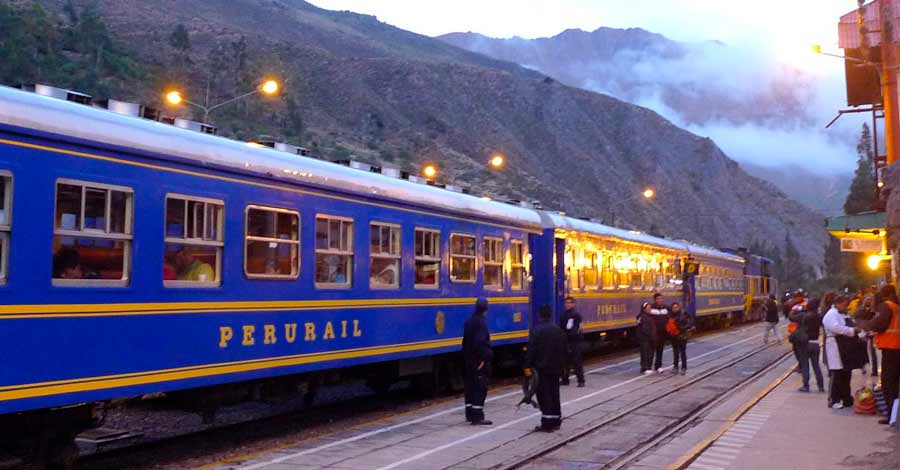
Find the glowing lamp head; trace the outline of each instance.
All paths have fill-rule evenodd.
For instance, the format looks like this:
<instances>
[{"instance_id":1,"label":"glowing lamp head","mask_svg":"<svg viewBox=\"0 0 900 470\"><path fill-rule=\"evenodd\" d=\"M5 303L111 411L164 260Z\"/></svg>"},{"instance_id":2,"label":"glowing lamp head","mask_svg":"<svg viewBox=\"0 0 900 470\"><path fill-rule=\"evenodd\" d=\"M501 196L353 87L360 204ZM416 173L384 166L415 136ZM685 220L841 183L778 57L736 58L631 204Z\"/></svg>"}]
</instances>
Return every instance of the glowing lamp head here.
<instances>
[{"instance_id":1,"label":"glowing lamp head","mask_svg":"<svg viewBox=\"0 0 900 470\"><path fill-rule=\"evenodd\" d=\"M884 186L884 182L882 181L878 181L877 184L878 188L882 188Z\"/></svg>"},{"instance_id":2,"label":"glowing lamp head","mask_svg":"<svg viewBox=\"0 0 900 470\"><path fill-rule=\"evenodd\" d=\"M813 53L817 54L821 54L822 52L822 46L818 44L814 44L811 46L812 48Z\"/></svg>"},{"instance_id":3,"label":"glowing lamp head","mask_svg":"<svg viewBox=\"0 0 900 470\"><path fill-rule=\"evenodd\" d=\"M644 190L642 194L645 199L650 199L654 198L656 194L654 189L650 188L648 188Z\"/></svg>"},{"instance_id":4,"label":"glowing lamp head","mask_svg":"<svg viewBox=\"0 0 900 470\"><path fill-rule=\"evenodd\" d=\"M278 82L274 80L267 80L261 84L259 90L265 94L270 95L274 94L278 92L280 87Z\"/></svg>"},{"instance_id":5,"label":"glowing lamp head","mask_svg":"<svg viewBox=\"0 0 900 470\"><path fill-rule=\"evenodd\" d=\"M876 271L880 264L882 258L879 254L875 254L869 256L866 261L866 263L870 270Z\"/></svg>"},{"instance_id":6,"label":"glowing lamp head","mask_svg":"<svg viewBox=\"0 0 900 470\"><path fill-rule=\"evenodd\" d=\"M504 166L505 162L505 158L502 154L497 154L492 157L489 162L491 166L492 167L496 169L502 168Z\"/></svg>"},{"instance_id":7,"label":"glowing lamp head","mask_svg":"<svg viewBox=\"0 0 900 470\"><path fill-rule=\"evenodd\" d=\"M422 172L423 176L427 178L432 179L436 177L438 173L438 170L436 166L432 164L430 164L423 167Z\"/></svg>"},{"instance_id":8,"label":"glowing lamp head","mask_svg":"<svg viewBox=\"0 0 900 470\"><path fill-rule=\"evenodd\" d=\"M178 105L182 103L183 99L182 93L176 90L166 92L165 96L165 100L170 104L174 105Z\"/></svg>"}]
</instances>

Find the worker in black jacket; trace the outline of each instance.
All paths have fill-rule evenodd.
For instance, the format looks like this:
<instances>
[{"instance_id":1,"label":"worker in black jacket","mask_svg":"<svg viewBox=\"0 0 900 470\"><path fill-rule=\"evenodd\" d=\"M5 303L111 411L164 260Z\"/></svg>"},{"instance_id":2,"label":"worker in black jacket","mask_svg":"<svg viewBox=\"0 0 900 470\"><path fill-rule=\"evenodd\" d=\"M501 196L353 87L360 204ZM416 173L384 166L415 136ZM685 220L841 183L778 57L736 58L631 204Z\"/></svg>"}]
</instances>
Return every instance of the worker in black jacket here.
<instances>
[{"instance_id":1,"label":"worker in black jacket","mask_svg":"<svg viewBox=\"0 0 900 470\"><path fill-rule=\"evenodd\" d=\"M585 379L583 367L582 348L583 337L582 326L582 316L575 310L576 302L573 297L566 297L565 302L565 311L562 316L560 325L566 334L567 344L567 350L566 363L563 370L562 385L569 385L569 377L573 367L577 379L578 387L585 387Z\"/></svg>"},{"instance_id":2,"label":"worker in black jacket","mask_svg":"<svg viewBox=\"0 0 900 470\"><path fill-rule=\"evenodd\" d=\"M488 307L487 298L482 297L477 299L474 312L465 322L462 346L465 365L465 379L464 383L465 395L465 409L466 419L473 425L492 425L491 421L485 420L483 407L486 399L488 380L490 373L493 354L490 344L490 334L486 318Z\"/></svg>"},{"instance_id":3,"label":"worker in black jacket","mask_svg":"<svg viewBox=\"0 0 900 470\"><path fill-rule=\"evenodd\" d=\"M549 305L543 305L539 311L540 323L530 334L527 352L526 367L536 369L539 374L537 393L538 402L542 414L541 425L535 428L536 431L551 432L561 427L560 380L560 373L565 363L566 349L566 333L551 321L552 314Z\"/></svg>"}]
</instances>

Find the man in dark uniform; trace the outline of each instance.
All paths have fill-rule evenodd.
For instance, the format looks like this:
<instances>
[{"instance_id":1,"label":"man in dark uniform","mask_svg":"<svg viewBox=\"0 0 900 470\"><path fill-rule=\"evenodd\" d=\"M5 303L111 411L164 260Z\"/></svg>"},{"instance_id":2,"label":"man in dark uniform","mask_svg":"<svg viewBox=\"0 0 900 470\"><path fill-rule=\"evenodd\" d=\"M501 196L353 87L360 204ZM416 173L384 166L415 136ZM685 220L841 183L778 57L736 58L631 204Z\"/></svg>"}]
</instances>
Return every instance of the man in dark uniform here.
<instances>
[{"instance_id":1,"label":"man in dark uniform","mask_svg":"<svg viewBox=\"0 0 900 470\"><path fill-rule=\"evenodd\" d=\"M487 385L493 354L490 344L490 335L486 318L488 307L487 299L482 297L477 299L474 312L465 322L462 346L465 365L465 412L467 421L474 425L491 425L492 422L484 419L484 413L483 409L487 392Z\"/></svg>"},{"instance_id":2,"label":"man in dark uniform","mask_svg":"<svg viewBox=\"0 0 900 470\"><path fill-rule=\"evenodd\" d=\"M540 324L531 332L527 349L526 367L535 369L539 372L538 376L537 397L542 415L541 425L535 428L536 431L551 432L560 428L561 424L560 383L560 373L565 363L566 349L566 333L551 321L552 314L549 306L545 305L540 308L539 313Z\"/></svg>"},{"instance_id":3,"label":"man in dark uniform","mask_svg":"<svg viewBox=\"0 0 900 470\"><path fill-rule=\"evenodd\" d=\"M582 316L575 310L576 302L573 297L566 297L565 302L565 311L562 316L560 326L566 332L567 346L567 355L561 385L569 385L569 376L573 367L577 379L578 387L585 387L585 380L583 368L582 353L583 334L581 325L582 323Z\"/></svg>"}]
</instances>

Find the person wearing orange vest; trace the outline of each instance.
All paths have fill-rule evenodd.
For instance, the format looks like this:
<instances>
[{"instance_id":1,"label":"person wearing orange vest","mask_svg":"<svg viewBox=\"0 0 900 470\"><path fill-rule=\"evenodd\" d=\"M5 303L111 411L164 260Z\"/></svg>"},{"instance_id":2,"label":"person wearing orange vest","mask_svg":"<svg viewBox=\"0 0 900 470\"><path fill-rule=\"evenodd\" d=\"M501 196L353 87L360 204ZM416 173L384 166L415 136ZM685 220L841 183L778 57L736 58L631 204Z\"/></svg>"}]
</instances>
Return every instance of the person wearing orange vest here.
<instances>
[{"instance_id":1,"label":"person wearing orange vest","mask_svg":"<svg viewBox=\"0 0 900 470\"><path fill-rule=\"evenodd\" d=\"M896 287L888 283L880 289L881 302L878 306L875 316L869 321L861 322L864 329L875 333L875 345L882 352L881 375L882 390L889 410L897 396L900 388L900 310ZM888 425L888 418L882 418L879 423Z\"/></svg>"}]
</instances>

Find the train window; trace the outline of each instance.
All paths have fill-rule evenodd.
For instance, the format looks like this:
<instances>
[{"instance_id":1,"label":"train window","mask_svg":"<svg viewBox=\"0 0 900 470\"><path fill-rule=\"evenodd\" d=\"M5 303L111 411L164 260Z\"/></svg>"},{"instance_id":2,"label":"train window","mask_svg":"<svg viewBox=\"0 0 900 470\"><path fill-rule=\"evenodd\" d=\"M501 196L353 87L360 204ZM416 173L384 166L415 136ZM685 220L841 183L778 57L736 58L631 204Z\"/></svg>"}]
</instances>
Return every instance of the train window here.
<instances>
[{"instance_id":1,"label":"train window","mask_svg":"<svg viewBox=\"0 0 900 470\"><path fill-rule=\"evenodd\" d=\"M441 268L441 252L440 254L441 241L440 232L433 230L417 228L415 231L415 288L437 288L439 284L439 276Z\"/></svg>"},{"instance_id":2,"label":"train window","mask_svg":"<svg viewBox=\"0 0 900 470\"><path fill-rule=\"evenodd\" d=\"M401 229L398 225L374 222L370 224L370 287L378 289L391 288L398 288L400 283Z\"/></svg>"},{"instance_id":3,"label":"train window","mask_svg":"<svg viewBox=\"0 0 900 470\"><path fill-rule=\"evenodd\" d=\"M522 290L525 285L524 247L523 241L513 240L510 244L510 285L513 290Z\"/></svg>"},{"instance_id":4,"label":"train window","mask_svg":"<svg viewBox=\"0 0 900 470\"><path fill-rule=\"evenodd\" d=\"M244 267L245 275L249 278L276 279L295 279L299 277L300 255L300 231L299 212L282 209L252 205L247 207L245 215L245 250Z\"/></svg>"},{"instance_id":5,"label":"train window","mask_svg":"<svg viewBox=\"0 0 900 470\"><path fill-rule=\"evenodd\" d=\"M132 239L133 189L125 187L71 180L57 180L54 237L53 285L64 286L124 286L128 284L130 265L130 254Z\"/></svg>"},{"instance_id":6,"label":"train window","mask_svg":"<svg viewBox=\"0 0 900 470\"><path fill-rule=\"evenodd\" d=\"M474 236L459 234L451 234L450 239L450 278L452 282L473 283L476 281L476 239Z\"/></svg>"},{"instance_id":7,"label":"train window","mask_svg":"<svg viewBox=\"0 0 900 470\"><path fill-rule=\"evenodd\" d=\"M485 288L497 290L503 289L503 240L498 238L485 237L483 241L484 279Z\"/></svg>"},{"instance_id":8,"label":"train window","mask_svg":"<svg viewBox=\"0 0 900 470\"><path fill-rule=\"evenodd\" d=\"M174 194L166 195L163 265L163 284L168 287L217 287L220 282L221 263L223 245L224 203L219 200Z\"/></svg>"},{"instance_id":9,"label":"train window","mask_svg":"<svg viewBox=\"0 0 900 470\"><path fill-rule=\"evenodd\" d=\"M316 255L315 282L317 287L334 288L350 287L352 283L353 259L353 219L319 215L316 218Z\"/></svg>"},{"instance_id":10,"label":"train window","mask_svg":"<svg viewBox=\"0 0 900 470\"><path fill-rule=\"evenodd\" d=\"M11 226L12 186L12 175L4 171L0 171L0 284L5 284L7 276L8 267L9 245Z\"/></svg>"},{"instance_id":11,"label":"train window","mask_svg":"<svg viewBox=\"0 0 900 470\"><path fill-rule=\"evenodd\" d=\"M583 280L584 287L589 290L596 290L599 282L599 267L600 259L598 254L594 252L586 252L584 255Z\"/></svg>"}]
</instances>

